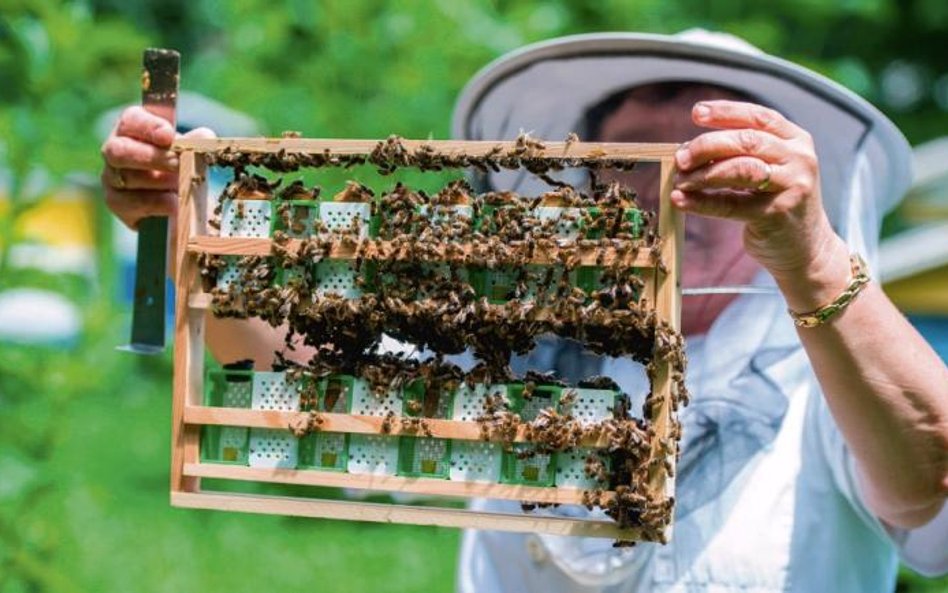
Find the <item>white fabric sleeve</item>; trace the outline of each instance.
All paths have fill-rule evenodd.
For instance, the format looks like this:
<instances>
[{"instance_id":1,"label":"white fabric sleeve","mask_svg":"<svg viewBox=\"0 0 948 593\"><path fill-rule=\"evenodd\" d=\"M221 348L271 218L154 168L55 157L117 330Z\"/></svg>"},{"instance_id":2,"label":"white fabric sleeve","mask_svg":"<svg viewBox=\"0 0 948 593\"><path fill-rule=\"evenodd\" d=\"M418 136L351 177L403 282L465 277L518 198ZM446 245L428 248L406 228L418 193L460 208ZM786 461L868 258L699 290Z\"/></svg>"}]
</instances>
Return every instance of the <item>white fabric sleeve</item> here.
<instances>
[{"instance_id":1,"label":"white fabric sleeve","mask_svg":"<svg viewBox=\"0 0 948 593\"><path fill-rule=\"evenodd\" d=\"M939 514L934 519L924 526L910 530L891 529L894 540L899 544L900 556L904 562L914 570L927 577L936 577L948 574L948 504L944 504Z\"/></svg>"},{"instance_id":2,"label":"white fabric sleeve","mask_svg":"<svg viewBox=\"0 0 948 593\"><path fill-rule=\"evenodd\" d=\"M830 472L837 488L859 517L874 531L893 542L902 561L912 569L926 576L938 576L948 573L948 505L944 506L937 517L924 526L910 530L893 528L886 525L866 506L857 475L856 462L837 425L821 392L817 389L813 396L813 408L821 446Z\"/></svg>"}]
</instances>

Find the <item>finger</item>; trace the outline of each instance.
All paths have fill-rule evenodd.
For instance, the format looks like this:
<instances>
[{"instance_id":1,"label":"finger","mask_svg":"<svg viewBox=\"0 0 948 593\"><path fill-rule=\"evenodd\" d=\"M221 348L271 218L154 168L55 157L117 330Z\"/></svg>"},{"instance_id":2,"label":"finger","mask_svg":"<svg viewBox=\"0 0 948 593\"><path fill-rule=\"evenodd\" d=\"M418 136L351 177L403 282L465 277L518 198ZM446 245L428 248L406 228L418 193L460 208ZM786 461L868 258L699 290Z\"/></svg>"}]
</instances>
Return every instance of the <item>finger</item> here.
<instances>
[{"instance_id":1,"label":"finger","mask_svg":"<svg viewBox=\"0 0 948 593\"><path fill-rule=\"evenodd\" d=\"M207 127L200 127L193 129L182 135L179 136L185 138L189 138L208 139L217 138L216 132Z\"/></svg>"},{"instance_id":2,"label":"finger","mask_svg":"<svg viewBox=\"0 0 948 593\"><path fill-rule=\"evenodd\" d=\"M682 145L675 154L676 164L679 170L686 171L698 168L709 162L743 155L754 156L771 163L783 163L788 155L787 143L769 133L752 129L742 129L738 130L719 130L705 133Z\"/></svg>"},{"instance_id":3,"label":"finger","mask_svg":"<svg viewBox=\"0 0 948 593\"><path fill-rule=\"evenodd\" d=\"M772 109L756 104L745 102L722 100L701 101L693 107L692 116L694 123L702 127L732 129L750 128L767 132L784 139L791 139L799 137L804 133L802 129L789 121L780 113Z\"/></svg>"},{"instance_id":4,"label":"finger","mask_svg":"<svg viewBox=\"0 0 948 593\"><path fill-rule=\"evenodd\" d=\"M175 153L160 147L128 137L114 135L109 137L103 145L101 151L104 159L107 164L117 169L135 169L146 170L155 169L167 171L176 171L178 167L178 158Z\"/></svg>"},{"instance_id":5,"label":"finger","mask_svg":"<svg viewBox=\"0 0 948 593\"><path fill-rule=\"evenodd\" d=\"M124 110L117 124L114 135L128 137L165 149L171 146L175 137L175 131L172 125L166 120L149 112L141 106L133 106Z\"/></svg>"},{"instance_id":6,"label":"finger","mask_svg":"<svg viewBox=\"0 0 948 593\"><path fill-rule=\"evenodd\" d=\"M116 170L114 177L121 176L121 183L115 183L116 179L110 179L111 183L109 183L113 188L121 190L151 190L176 191L178 184L178 176L176 172L152 170L145 170L125 169L123 170Z\"/></svg>"},{"instance_id":7,"label":"finger","mask_svg":"<svg viewBox=\"0 0 948 593\"><path fill-rule=\"evenodd\" d=\"M676 189L671 192L670 197L672 204L684 212L717 218L731 219L745 221L755 219L771 200L771 196L743 190L716 190L712 189L691 191L684 191Z\"/></svg>"},{"instance_id":8,"label":"finger","mask_svg":"<svg viewBox=\"0 0 948 593\"><path fill-rule=\"evenodd\" d=\"M688 172L679 173L675 187L686 192L700 190L708 188L727 188L746 189L774 193L786 188L782 182L782 170L780 166L770 164L756 157L734 157L720 161L714 162Z\"/></svg>"},{"instance_id":9,"label":"finger","mask_svg":"<svg viewBox=\"0 0 948 593\"><path fill-rule=\"evenodd\" d=\"M176 192L158 191L126 191L109 188L106 192L105 200L108 207L126 226L133 230L137 230L140 221L144 218L152 216L173 216L176 210L177 196Z\"/></svg>"}]
</instances>

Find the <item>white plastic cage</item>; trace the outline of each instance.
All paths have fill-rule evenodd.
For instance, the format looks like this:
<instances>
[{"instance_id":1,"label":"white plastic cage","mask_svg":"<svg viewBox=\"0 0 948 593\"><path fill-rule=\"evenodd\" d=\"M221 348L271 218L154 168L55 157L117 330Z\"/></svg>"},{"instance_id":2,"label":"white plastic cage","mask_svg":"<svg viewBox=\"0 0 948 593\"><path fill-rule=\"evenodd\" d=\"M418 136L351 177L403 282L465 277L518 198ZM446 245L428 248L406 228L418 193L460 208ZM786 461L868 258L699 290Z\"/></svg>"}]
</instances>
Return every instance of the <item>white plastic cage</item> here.
<instances>
[{"instance_id":1,"label":"white plastic cage","mask_svg":"<svg viewBox=\"0 0 948 593\"><path fill-rule=\"evenodd\" d=\"M588 448L577 448L570 451L558 452L556 458L556 467L555 486L560 487L570 487L586 489L592 489L604 486L593 476L586 475L587 458L591 455L595 455L595 450Z\"/></svg>"},{"instance_id":2,"label":"white plastic cage","mask_svg":"<svg viewBox=\"0 0 948 593\"><path fill-rule=\"evenodd\" d=\"M357 282L359 274L353 267L351 262L343 260L324 260L315 265L315 276L316 292L321 295L335 294L348 299L356 298L362 295L362 291Z\"/></svg>"},{"instance_id":3,"label":"white plastic cage","mask_svg":"<svg viewBox=\"0 0 948 593\"><path fill-rule=\"evenodd\" d=\"M565 240L574 240L580 237L580 232L583 209L574 207L565 207L539 206L534 209L534 215L542 222L555 221L555 232L558 239Z\"/></svg>"},{"instance_id":4,"label":"white plastic cage","mask_svg":"<svg viewBox=\"0 0 948 593\"><path fill-rule=\"evenodd\" d=\"M321 202L319 206L319 218L327 231L336 233L353 229L354 220L358 217L358 238L364 238L368 236L372 207L370 203L358 202Z\"/></svg>"},{"instance_id":5,"label":"white plastic cage","mask_svg":"<svg viewBox=\"0 0 948 593\"><path fill-rule=\"evenodd\" d=\"M270 236L271 226L271 201L265 200L224 199L222 203L220 237L249 238L266 238Z\"/></svg>"},{"instance_id":6,"label":"white plastic cage","mask_svg":"<svg viewBox=\"0 0 948 593\"><path fill-rule=\"evenodd\" d=\"M351 434L349 444L349 457L347 467L350 474L394 475L397 473L399 450L399 437L382 434L375 435ZM384 417L391 414L397 416L401 415L403 401L400 393L396 390L390 390L380 396L373 393L366 380L355 378L352 385L352 401L351 414Z\"/></svg>"},{"instance_id":7,"label":"white plastic cage","mask_svg":"<svg viewBox=\"0 0 948 593\"><path fill-rule=\"evenodd\" d=\"M298 465L298 439L287 430L254 428L250 430L249 463L250 467L292 469ZM284 372L256 372L253 376L253 387L251 409L256 410L289 411L298 411L300 407L300 386L298 382L291 381Z\"/></svg>"}]
</instances>

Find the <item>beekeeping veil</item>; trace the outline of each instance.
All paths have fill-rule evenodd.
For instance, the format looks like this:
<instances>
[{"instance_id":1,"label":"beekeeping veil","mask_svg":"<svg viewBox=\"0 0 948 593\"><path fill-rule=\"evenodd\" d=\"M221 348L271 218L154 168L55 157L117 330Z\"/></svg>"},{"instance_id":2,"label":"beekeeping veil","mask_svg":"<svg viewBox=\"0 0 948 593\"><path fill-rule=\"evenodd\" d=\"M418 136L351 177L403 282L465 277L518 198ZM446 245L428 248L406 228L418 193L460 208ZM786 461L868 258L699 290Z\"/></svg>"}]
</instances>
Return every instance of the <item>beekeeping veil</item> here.
<instances>
[{"instance_id":1,"label":"beekeeping veil","mask_svg":"<svg viewBox=\"0 0 948 593\"><path fill-rule=\"evenodd\" d=\"M505 55L482 69L462 91L453 116L453 136L473 140L508 140L525 131L540 139L562 140L573 130L581 135L586 110L620 91L644 84L678 81L719 85L757 97L812 134L820 164L823 202L836 232L874 268L881 217L899 201L911 182L910 146L895 126L868 102L830 80L797 65L768 55L734 36L693 30L672 36L629 33L605 33L565 37L531 45ZM787 398L775 383L776 369L791 359L807 365L780 297L741 296L717 320L704 341L715 341L714 358L692 351L688 379L694 400L682 413L684 432L678 485L676 521L714 497L714 488L694 486L716 482L721 489L749 459L773 440L787 408ZM548 537L542 538L560 567L582 582L604 584L625 577L636 553L614 551L599 541ZM511 189L530 196L547 190L547 185L527 173L504 171L474 179L482 188ZM609 374L623 371L620 363L604 369ZM765 273L756 282L773 284ZM730 339L722 349L722 335Z\"/></svg>"},{"instance_id":2,"label":"beekeeping veil","mask_svg":"<svg viewBox=\"0 0 948 593\"><path fill-rule=\"evenodd\" d=\"M580 132L587 109L621 90L650 83L684 81L717 84L758 97L813 134L821 167L822 191L827 212L838 233L869 260L874 259L879 218L898 201L911 183L910 146L892 122L866 101L831 80L795 64L765 54L736 37L697 29L671 36L630 33L607 33L570 36L527 46L499 58L482 69L463 90L454 110L452 136L472 140L513 139L523 130L540 139L563 140L572 131ZM516 171L490 174L489 185L527 192L544 189L535 178L521 177ZM861 189L857 196L852 190L858 185Z\"/></svg>"}]
</instances>

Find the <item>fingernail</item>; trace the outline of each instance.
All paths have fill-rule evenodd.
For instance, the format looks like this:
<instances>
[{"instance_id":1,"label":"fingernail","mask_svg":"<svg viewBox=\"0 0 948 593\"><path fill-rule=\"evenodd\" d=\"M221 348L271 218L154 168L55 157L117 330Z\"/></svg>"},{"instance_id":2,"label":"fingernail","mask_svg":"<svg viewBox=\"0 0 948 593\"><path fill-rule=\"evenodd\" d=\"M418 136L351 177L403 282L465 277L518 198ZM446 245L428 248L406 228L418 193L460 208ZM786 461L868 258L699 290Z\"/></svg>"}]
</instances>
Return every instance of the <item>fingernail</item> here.
<instances>
[{"instance_id":1,"label":"fingernail","mask_svg":"<svg viewBox=\"0 0 948 593\"><path fill-rule=\"evenodd\" d=\"M168 157L167 160L169 167L174 168L179 168L179 160L177 154L171 152Z\"/></svg>"},{"instance_id":2,"label":"fingernail","mask_svg":"<svg viewBox=\"0 0 948 593\"><path fill-rule=\"evenodd\" d=\"M693 112L696 118L701 119L707 119L710 114L710 109L707 105L702 103L698 103L694 108Z\"/></svg>"},{"instance_id":3,"label":"fingernail","mask_svg":"<svg viewBox=\"0 0 948 593\"><path fill-rule=\"evenodd\" d=\"M165 141L169 139L173 141L175 133L174 128L169 125L163 125L155 129L153 136L153 141L158 142Z\"/></svg>"}]
</instances>

